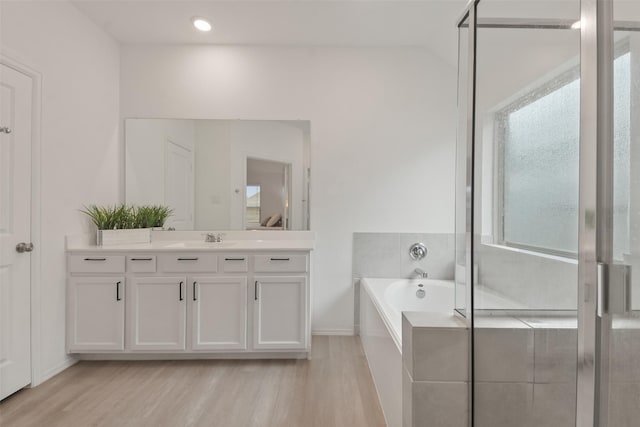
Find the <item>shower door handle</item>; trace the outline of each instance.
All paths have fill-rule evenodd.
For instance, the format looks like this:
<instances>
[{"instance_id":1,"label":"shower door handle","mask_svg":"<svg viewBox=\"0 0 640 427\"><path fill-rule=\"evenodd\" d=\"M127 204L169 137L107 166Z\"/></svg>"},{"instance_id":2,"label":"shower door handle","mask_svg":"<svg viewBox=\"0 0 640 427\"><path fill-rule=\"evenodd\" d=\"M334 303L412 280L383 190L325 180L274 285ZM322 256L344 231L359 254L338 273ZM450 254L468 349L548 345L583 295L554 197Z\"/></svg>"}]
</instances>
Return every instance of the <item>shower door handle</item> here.
<instances>
[{"instance_id":1,"label":"shower door handle","mask_svg":"<svg viewBox=\"0 0 640 427\"><path fill-rule=\"evenodd\" d=\"M600 318L607 314L612 315L623 315L631 312L631 266L622 264L612 264L598 263L597 286L597 314Z\"/></svg>"}]
</instances>

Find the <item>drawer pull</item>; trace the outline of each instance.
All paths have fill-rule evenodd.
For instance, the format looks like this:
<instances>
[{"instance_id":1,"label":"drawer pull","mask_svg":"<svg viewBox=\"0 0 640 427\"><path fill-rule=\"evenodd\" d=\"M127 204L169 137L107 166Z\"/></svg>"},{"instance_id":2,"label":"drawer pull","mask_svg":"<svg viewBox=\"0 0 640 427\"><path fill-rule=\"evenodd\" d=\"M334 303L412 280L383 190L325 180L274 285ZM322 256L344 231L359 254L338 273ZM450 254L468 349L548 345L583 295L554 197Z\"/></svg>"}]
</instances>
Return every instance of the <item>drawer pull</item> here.
<instances>
[{"instance_id":1,"label":"drawer pull","mask_svg":"<svg viewBox=\"0 0 640 427\"><path fill-rule=\"evenodd\" d=\"M177 261L196 261L200 258L196 257L192 257L194 258L177 258Z\"/></svg>"},{"instance_id":2,"label":"drawer pull","mask_svg":"<svg viewBox=\"0 0 640 427\"><path fill-rule=\"evenodd\" d=\"M181 281L179 284L179 300L182 301L184 300L183 295L183 283L185 283Z\"/></svg>"},{"instance_id":3,"label":"drawer pull","mask_svg":"<svg viewBox=\"0 0 640 427\"><path fill-rule=\"evenodd\" d=\"M152 258L131 258L131 261L151 261L154 259Z\"/></svg>"},{"instance_id":4,"label":"drawer pull","mask_svg":"<svg viewBox=\"0 0 640 427\"><path fill-rule=\"evenodd\" d=\"M290 261L290 258L276 258L272 257L271 259L270 257L271 261Z\"/></svg>"},{"instance_id":5,"label":"drawer pull","mask_svg":"<svg viewBox=\"0 0 640 427\"><path fill-rule=\"evenodd\" d=\"M84 258L84 261L106 261L106 258Z\"/></svg>"},{"instance_id":6,"label":"drawer pull","mask_svg":"<svg viewBox=\"0 0 640 427\"><path fill-rule=\"evenodd\" d=\"M244 258L226 258L223 260L228 261L244 261Z\"/></svg>"},{"instance_id":7,"label":"drawer pull","mask_svg":"<svg viewBox=\"0 0 640 427\"><path fill-rule=\"evenodd\" d=\"M258 281L255 281L254 286L254 300L257 301L258 299L258 288L257 290L258 285Z\"/></svg>"},{"instance_id":8,"label":"drawer pull","mask_svg":"<svg viewBox=\"0 0 640 427\"><path fill-rule=\"evenodd\" d=\"M195 280L193 283L193 301L197 301L197 283Z\"/></svg>"},{"instance_id":9,"label":"drawer pull","mask_svg":"<svg viewBox=\"0 0 640 427\"><path fill-rule=\"evenodd\" d=\"M116 299L117 301L121 301L120 291L120 287L121 281L118 281L116 284Z\"/></svg>"}]
</instances>

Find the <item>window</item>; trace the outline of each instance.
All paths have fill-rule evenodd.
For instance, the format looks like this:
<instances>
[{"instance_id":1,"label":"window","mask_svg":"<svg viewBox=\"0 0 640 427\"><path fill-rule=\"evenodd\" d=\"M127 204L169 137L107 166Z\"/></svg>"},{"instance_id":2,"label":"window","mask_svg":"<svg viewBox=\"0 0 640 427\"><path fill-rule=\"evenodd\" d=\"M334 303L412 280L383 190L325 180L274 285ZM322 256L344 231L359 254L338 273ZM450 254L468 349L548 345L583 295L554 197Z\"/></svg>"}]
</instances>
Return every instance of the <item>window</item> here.
<instances>
[{"instance_id":1,"label":"window","mask_svg":"<svg viewBox=\"0 0 640 427\"><path fill-rule=\"evenodd\" d=\"M261 187L258 185L247 185L246 190L246 221L247 225L254 225L252 226L260 225L260 191Z\"/></svg>"},{"instance_id":2,"label":"window","mask_svg":"<svg viewBox=\"0 0 640 427\"><path fill-rule=\"evenodd\" d=\"M577 251L580 113L580 82L577 69L540 88L495 114L495 127L500 145L496 178L498 189L498 242L506 245L526 248L542 252L575 256ZM629 156L630 134L630 55L628 49L617 57L614 64L615 94L614 117L615 124L614 211L614 257L619 258L629 249Z\"/></svg>"}]
</instances>

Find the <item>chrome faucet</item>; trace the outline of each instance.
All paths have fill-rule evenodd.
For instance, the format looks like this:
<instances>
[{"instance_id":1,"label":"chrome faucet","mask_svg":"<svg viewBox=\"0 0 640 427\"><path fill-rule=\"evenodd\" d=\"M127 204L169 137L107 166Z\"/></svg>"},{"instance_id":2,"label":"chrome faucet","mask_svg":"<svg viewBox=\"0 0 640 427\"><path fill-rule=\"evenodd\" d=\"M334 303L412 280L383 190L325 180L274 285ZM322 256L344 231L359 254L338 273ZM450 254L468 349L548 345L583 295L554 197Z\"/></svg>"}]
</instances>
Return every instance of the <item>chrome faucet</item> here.
<instances>
[{"instance_id":1,"label":"chrome faucet","mask_svg":"<svg viewBox=\"0 0 640 427\"><path fill-rule=\"evenodd\" d=\"M205 238L205 242L218 242L218 243L222 242L222 236L219 232L217 235L213 233L206 233Z\"/></svg>"},{"instance_id":2,"label":"chrome faucet","mask_svg":"<svg viewBox=\"0 0 640 427\"><path fill-rule=\"evenodd\" d=\"M414 275L419 278L425 279L428 278L428 273L423 270L419 268L416 268L414 271Z\"/></svg>"}]
</instances>

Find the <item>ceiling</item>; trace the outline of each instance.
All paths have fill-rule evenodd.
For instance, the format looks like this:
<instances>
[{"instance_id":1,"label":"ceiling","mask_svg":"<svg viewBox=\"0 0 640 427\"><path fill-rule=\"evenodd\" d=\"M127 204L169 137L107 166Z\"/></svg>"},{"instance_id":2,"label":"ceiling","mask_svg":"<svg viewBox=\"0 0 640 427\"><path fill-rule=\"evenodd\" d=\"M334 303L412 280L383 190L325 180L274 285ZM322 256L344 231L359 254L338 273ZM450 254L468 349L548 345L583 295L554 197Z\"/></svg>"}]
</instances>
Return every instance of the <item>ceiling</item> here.
<instances>
[{"instance_id":1,"label":"ceiling","mask_svg":"<svg viewBox=\"0 0 640 427\"><path fill-rule=\"evenodd\" d=\"M101 0L75 0L74 6L123 44L205 44L291 46L378 47L412 46L425 47L451 64L456 64L457 38L455 22L468 0L367 1L363 0L339 1L247 1L241 0L231 1ZM193 15L209 18L215 28L209 33L198 33L191 25Z\"/></svg>"}]
</instances>

